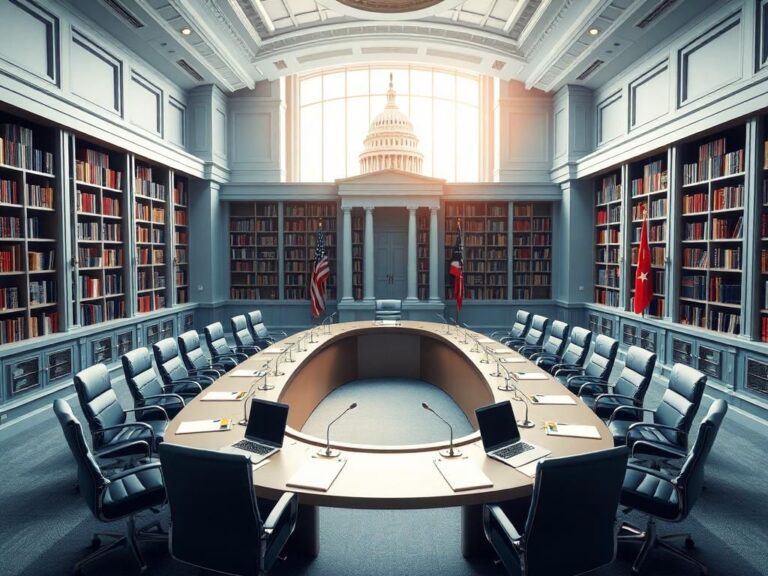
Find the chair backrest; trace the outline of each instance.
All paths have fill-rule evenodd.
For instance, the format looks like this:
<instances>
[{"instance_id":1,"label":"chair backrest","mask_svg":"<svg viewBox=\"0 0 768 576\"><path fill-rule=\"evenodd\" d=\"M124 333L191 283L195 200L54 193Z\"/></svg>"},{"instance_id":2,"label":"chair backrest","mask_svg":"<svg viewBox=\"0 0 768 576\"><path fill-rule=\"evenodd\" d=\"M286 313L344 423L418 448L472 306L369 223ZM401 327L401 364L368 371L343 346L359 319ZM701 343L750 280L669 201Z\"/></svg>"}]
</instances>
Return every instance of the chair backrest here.
<instances>
[{"instance_id":1,"label":"chair backrest","mask_svg":"<svg viewBox=\"0 0 768 576\"><path fill-rule=\"evenodd\" d=\"M158 376L153 368L151 356L147 348L143 347L138 349L130 351L121 357L121 361L126 382L135 402L137 406L144 404L146 397L156 395L163 394L164 390Z\"/></svg>"},{"instance_id":2,"label":"chair backrest","mask_svg":"<svg viewBox=\"0 0 768 576\"><path fill-rule=\"evenodd\" d=\"M546 329L549 323L549 319L543 316L538 315L534 315L529 329L525 337L525 345L541 346L544 339Z\"/></svg>"},{"instance_id":3,"label":"chair backrest","mask_svg":"<svg viewBox=\"0 0 768 576\"><path fill-rule=\"evenodd\" d=\"M614 393L634 398L636 405L641 406L651 381L655 366L656 360L656 354L636 346L631 346L628 350L626 355L624 367L614 385Z\"/></svg>"},{"instance_id":4,"label":"chair backrest","mask_svg":"<svg viewBox=\"0 0 768 576\"><path fill-rule=\"evenodd\" d=\"M234 338L238 347L247 346L245 347L255 346L255 342L248 328L246 317L245 315L240 315L231 318L231 326Z\"/></svg>"},{"instance_id":5,"label":"chair backrest","mask_svg":"<svg viewBox=\"0 0 768 576\"><path fill-rule=\"evenodd\" d=\"M162 340L152 345L153 353L158 370L164 383L168 385L177 380L187 378L189 374L179 354L178 346L174 338L170 337Z\"/></svg>"},{"instance_id":6,"label":"chair backrest","mask_svg":"<svg viewBox=\"0 0 768 576\"><path fill-rule=\"evenodd\" d=\"M220 322L215 322L205 327L204 330L206 341L210 352L215 361L220 355L228 355L232 353L232 351L226 341L223 328Z\"/></svg>"},{"instance_id":7,"label":"chair backrest","mask_svg":"<svg viewBox=\"0 0 768 576\"><path fill-rule=\"evenodd\" d=\"M263 321L261 310L255 310L248 313L246 316L248 328L254 341L269 339L270 335L269 331Z\"/></svg>"},{"instance_id":8,"label":"chair backrest","mask_svg":"<svg viewBox=\"0 0 768 576\"><path fill-rule=\"evenodd\" d=\"M583 365L591 344L592 332L581 327L574 327L571 331L569 342L562 356L562 362L568 364Z\"/></svg>"},{"instance_id":9,"label":"chair backrest","mask_svg":"<svg viewBox=\"0 0 768 576\"><path fill-rule=\"evenodd\" d=\"M170 550L174 558L196 566L229 574L258 575L262 541L262 525L253 488L252 467L247 456L198 449L162 443L159 452L171 515Z\"/></svg>"},{"instance_id":10,"label":"chair backrest","mask_svg":"<svg viewBox=\"0 0 768 576\"><path fill-rule=\"evenodd\" d=\"M675 482L680 491L681 514L684 519L697 500L703 488L704 482L704 467L721 425L729 406L722 398L714 401L700 425L698 434L695 442L687 457Z\"/></svg>"},{"instance_id":11,"label":"chair backrest","mask_svg":"<svg viewBox=\"0 0 768 576\"><path fill-rule=\"evenodd\" d=\"M512 338L524 338L530 328L532 316L530 312L523 310L518 310L516 314L516 318L509 335Z\"/></svg>"},{"instance_id":12,"label":"chair backrest","mask_svg":"<svg viewBox=\"0 0 768 576\"><path fill-rule=\"evenodd\" d=\"M543 346L543 351L546 353L552 354L560 356L565 346L568 335L571 327L566 323L559 321L553 321L549 336L547 338Z\"/></svg>"},{"instance_id":13,"label":"chair backrest","mask_svg":"<svg viewBox=\"0 0 768 576\"><path fill-rule=\"evenodd\" d=\"M525 575L579 574L611 562L616 552L616 516L628 455L626 446L581 455L546 459L538 464L531 505L523 537Z\"/></svg>"},{"instance_id":14,"label":"chair backrest","mask_svg":"<svg viewBox=\"0 0 768 576\"><path fill-rule=\"evenodd\" d=\"M618 350L618 342L614 339L604 335L598 335L595 341L595 345L585 370L585 375L599 378L608 379L612 370Z\"/></svg>"},{"instance_id":15,"label":"chair backrest","mask_svg":"<svg viewBox=\"0 0 768 576\"><path fill-rule=\"evenodd\" d=\"M96 462L86 442L80 422L74 415L70 406L65 400L58 399L54 401L53 408L61 427L68 445L77 464L77 470L79 491L84 497L94 516L99 517L99 500L102 490L109 482L104 476L100 468Z\"/></svg>"},{"instance_id":16,"label":"chair backrest","mask_svg":"<svg viewBox=\"0 0 768 576\"><path fill-rule=\"evenodd\" d=\"M74 382L81 408L88 423L94 442L94 447L98 448L111 440L118 432L117 430L107 431L103 435L97 434L101 429L122 424L126 422L126 414L112 387L108 369L104 364L99 363L77 373L74 378Z\"/></svg>"},{"instance_id":17,"label":"chair backrest","mask_svg":"<svg viewBox=\"0 0 768 576\"><path fill-rule=\"evenodd\" d=\"M669 379L668 389L663 394L661 402L654 412L653 421L658 424L675 427L677 430L660 430L670 442L682 446L687 446L687 434L690 429L701 402L707 378L704 374L688 366L678 363L673 366Z\"/></svg>"},{"instance_id":18,"label":"chair backrest","mask_svg":"<svg viewBox=\"0 0 768 576\"><path fill-rule=\"evenodd\" d=\"M375 320L393 319L396 320L401 319L402 311L402 301L395 299L380 299L375 302Z\"/></svg>"},{"instance_id":19,"label":"chair backrest","mask_svg":"<svg viewBox=\"0 0 768 576\"><path fill-rule=\"evenodd\" d=\"M178 346L180 354L185 365L189 370L209 368L209 364L208 360L201 346L198 333L194 330L190 330L180 335L177 339Z\"/></svg>"}]
</instances>

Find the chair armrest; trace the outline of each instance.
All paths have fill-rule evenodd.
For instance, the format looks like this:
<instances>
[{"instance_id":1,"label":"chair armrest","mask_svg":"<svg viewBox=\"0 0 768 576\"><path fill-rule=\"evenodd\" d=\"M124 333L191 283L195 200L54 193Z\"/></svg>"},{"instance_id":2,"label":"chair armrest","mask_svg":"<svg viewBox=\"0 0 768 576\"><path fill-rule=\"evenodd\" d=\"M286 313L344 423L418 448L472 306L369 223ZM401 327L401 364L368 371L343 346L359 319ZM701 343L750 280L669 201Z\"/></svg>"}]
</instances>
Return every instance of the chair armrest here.
<instances>
[{"instance_id":1,"label":"chair armrest","mask_svg":"<svg viewBox=\"0 0 768 576\"><path fill-rule=\"evenodd\" d=\"M633 462L627 462L627 469L632 469L636 471L648 474L660 479L672 482L674 477L666 474L660 470L655 469L646 467Z\"/></svg>"},{"instance_id":2,"label":"chair armrest","mask_svg":"<svg viewBox=\"0 0 768 576\"><path fill-rule=\"evenodd\" d=\"M558 361L561 357L555 354L544 352L540 352L536 355L538 359L544 359Z\"/></svg>"},{"instance_id":3,"label":"chair armrest","mask_svg":"<svg viewBox=\"0 0 768 576\"><path fill-rule=\"evenodd\" d=\"M221 373L217 370L210 368L199 368L197 369L188 369L188 373L193 376L202 375L210 377L216 379L220 377Z\"/></svg>"},{"instance_id":4,"label":"chair armrest","mask_svg":"<svg viewBox=\"0 0 768 576\"><path fill-rule=\"evenodd\" d=\"M150 425L146 423L142 422L130 422L127 423L105 427L101 429L94 432L94 436L103 436L103 433L107 431L120 429L133 427L145 429L149 432L154 444L155 438L154 431Z\"/></svg>"},{"instance_id":5,"label":"chair armrest","mask_svg":"<svg viewBox=\"0 0 768 576\"><path fill-rule=\"evenodd\" d=\"M662 444L646 440L639 440L633 444L631 456L634 458L644 456L646 460L650 457L656 459L679 459L684 458L688 455L686 451ZM657 452L656 453L642 452L647 449L651 449ZM669 455L660 456L658 452L664 452Z\"/></svg>"},{"instance_id":6,"label":"chair armrest","mask_svg":"<svg viewBox=\"0 0 768 576\"><path fill-rule=\"evenodd\" d=\"M169 421L168 415L165 409L160 406L152 405L145 406L131 409L124 409L124 412L129 413L133 413L156 410L154 411L160 411L166 421Z\"/></svg>"},{"instance_id":7,"label":"chair armrest","mask_svg":"<svg viewBox=\"0 0 768 576\"><path fill-rule=\"evenodd\" d=\"M117 456L112 456L113 452L124 450L129 447L142 445L146 453L146 457L147 459L151 457L151 449L149 444L144 440L136 440L119 447L120 448L103 448L98 450L94 450L93 454L97 458L109 459L110 458L120 458Z\"/></svg>"},{"instance_id":8,"label":"chair armrest","mask_svg":"<svg viewBox=\"0 0 768 576\"><path fill-rule=\"evenodd\" d=\"M579 389L578 394L580 396L590 390L594 390L598 392L605 391L609 390L609 386L607 382L600 382L586 381L581 385ZM574 375L573 379L580 378L580 377ZM570 384L571 379L567 380ZM596 394L590 394L594 396Z\"/></svg>"},{"instance_id":9,"label":"chair armrest","mask_svg":"<svg viewBox=\"0 0 768 576\"><path fill-rule=\"evenodd\" d=\"M234 351L230 352L232 353L224 354L217 354L216 358L229 358L241 360L245 360L248 358L245 354Z\"/></svg>"},{"instance_id":10,"label":"chair armrest","mask_svg":"<svg viewBox=\"0 0 768 576\"><path fill-rule=\"evenodd\" d=\"M495 504L488 504L484 506L485 513L489 516L492 516L498 524L500 528L513 543L519 543L521 537L517 530L499 505Z\"/></svg>"},{"instance_id":11,"label":"chair armrest","mask_svg":"<svg viewBox=\"0 0 768 576\"><path fill-rule=\"evenodd\" d=\"M190 384L194 385L198 387L198 393L202 391L202 387L199 382L191 379L180 379L172 382L171 384L162 386L166 394L175 394L174 389L175 386L181 384Z\"/></svg>"},{"instance_id":12,"label":"chair armrest","mask_svg":"<svg viewBox=\"0 0 768 576\"><path fill-rule=\"evenodd\" d=\"M509 337L510 333L509 331L499 330L493 332L488 336L491 338L495 338L496 335L501 334L503 338L504 337Z\"/></svg>"},{"instance_id":13,"label":"chair armrest","mask_svg":"<svg viewBox=\"0 0 768 576\"><path fill-rule=\"evenodd\" d=\"M267 536L272 533L287 511L289 514L289 520L296 517L298 506L298 498L296 494L291 492L285 492L280 498L272 509L269 515L263 523L263 530Z\"/></svg>"},{"instance_id":14,"label":"chair armrest","mask_svg":"<svg viewBox=\"0 0 768 576\"><path fill-rule=\"evenodd\" d=\"M257 346L237 346L236 348L237 352L241 352L246 354L246 356L249 352L251 354L255 354L261 351L261 348Z\"/></svg>"},{"instance_id":15,"label":"chair armrest","mask_svg":"<svg viewBox=\"0 0 768 576\"><path fill-rule=\"evenodd\" d=\"M678 428L673 426L654 423L646 422L638 422L629 426L627 430L627 439L632 433L632 432L641 428L646 428L659 429L673 431L678 434L683 436L687 441L687 432Z\"/></svg>"},{"instance_id":16,"label":"chair armrest","mask_svg":"<svg viewBox=\"0 0 768 576\"><path fill-rule=\"evenodd\" d=\"M595 400L595 408L600 403L601 399L606 398L618 398L625 399L635 402L635 398L630 396L612 393L605 393L597 396Z\"/></svg>"},{"instance_id":17,"label":"chair armrest","mask_svg":"<svg viewBox=\"0 0 768 576\"><path fill-rule=\"evenodd\" d=\"M275 330L275 332L283 335L283 337L287 338L288 336L288 335L285 331L279 330ZM271 335L270 337L267 338L271 338Z\"/></svg>"},{"instance_id":18,"label":"chair armrest","mask_svg":"<svg viewBox=\"0 0 768 576\"><path fill-rule=\"evenodd\" d=\"M165 393L167 394L152 395L144 397L145 400L154 399L169 398L174 399L181 403L182 406L185 406L185 402L182 396L178 394L174 393Z\"/></svg>"},{"instance_id":19,"label":"chair armrest","mask_svg":"<svg viewBox=\"0 0 768 576\"><path fill-rule=\"evenodd\" d=\"M518 351L520 353L540 352L542 350L542 346L534 345L524 345L519 348Z\"/></svg>"},{"instance_id":20,"label":"chair armrest","mask_svg":"<svg viewBox=\"0 0 768 576\"><path fill-rule=\"evenodd\" d=\"M552 370L552 374L557 377L558 376L568 376L572 377L578 375L582 375L583 371L583 367L572 365L566 365L563 364L559 365L555 365Z\"/></svg>"},{"instance_id":21,"label":"chair armrest","mask_svg":"<svg viewBox=\"0 0 768 576\"><path fill-rule=\"evenodd\" d=\"M514 344L519 344L524 342L525 340L524 338L516 337L510 337L508 338L504 338L503 337L502 342L507 345Z\"/></svg>"},{"instance_id":22,"label":"chair armrest","mask_svg":"<svg viewBox=\"0 0 768 576\"><path fill-rule=\"evenodd\" d=\"M621 412L634 412L636 417L638 417L638 413L642 413L647 412L651 413L655 411L647 408L631 406L619 406L614 410L609 419L609 423L615 420L616 415Z\"/></svg>"}]
</instances>

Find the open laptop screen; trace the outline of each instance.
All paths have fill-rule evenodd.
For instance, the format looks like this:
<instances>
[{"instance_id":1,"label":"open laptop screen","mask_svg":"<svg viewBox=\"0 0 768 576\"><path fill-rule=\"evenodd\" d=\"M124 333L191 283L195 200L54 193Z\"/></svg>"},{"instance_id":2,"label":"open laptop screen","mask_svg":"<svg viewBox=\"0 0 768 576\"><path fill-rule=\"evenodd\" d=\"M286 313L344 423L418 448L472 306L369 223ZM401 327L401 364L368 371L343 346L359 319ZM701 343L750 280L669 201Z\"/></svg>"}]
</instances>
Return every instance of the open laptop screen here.
<instances>
[{"instance_id":1,"label":"open laptop screen","mask_svg":"<svg viewBox=\"0 0 768 576\"><path fill-rule=\"evenodd\" d=\"M510 401L509 400L476 409L476 414L485 451L490 452L501 447L511 444L519 440L520 436Z\"/></svg>"},{"instance_id":2,"label":"open laptop screen","mask_svg":"<svg viewBox=\"0 0 768 576\"><path fill-rule=\"evenodd\" d=\"M253 398L252 400L245 437L251 440L257 441L277 447L282 447L289 406L286 404L274 402Z\"/></svg>"}]
</instances>

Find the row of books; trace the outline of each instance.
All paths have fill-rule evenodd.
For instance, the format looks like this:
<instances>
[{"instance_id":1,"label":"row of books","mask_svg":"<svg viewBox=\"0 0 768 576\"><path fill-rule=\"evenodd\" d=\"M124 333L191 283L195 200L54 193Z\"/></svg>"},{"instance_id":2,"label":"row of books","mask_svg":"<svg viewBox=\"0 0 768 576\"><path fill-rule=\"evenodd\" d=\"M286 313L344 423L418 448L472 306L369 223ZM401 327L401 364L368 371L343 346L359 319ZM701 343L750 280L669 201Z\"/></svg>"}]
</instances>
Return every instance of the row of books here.
<instances>
[{"instance_id":1,"label":"row of books","mask_svg":"<svg viewBox=\"0 0 768 576\"><path fill-rule=\"evenodd\" d=\"M465 202L461 203L452 203L446 204L446 217L450 218L467 217L480 217L488 215L494 217L505 217L507 214L507 205L487 205L483 202ZM488 210L486 215L486 206Z\"/></svg>"},{"instance_id":2,"label":"row of books","mask_svg":"<svg viewBox=\"0 0 768 576\"><path fill-rule=\"evenodd\" d=\"M620 276L618 268L609 267L607 268L598 268L596 272L596 285L618 288L620 281Z\"/></svg>"},{"instance_id":3,"label":"row of books","mask_svg":"<svg viewBox=\"0 0 768 576\"><path fill-rule=\"evenodd\" d=\"M5 246L0 246L0 272L18 272L23 271L24 262L21 255L21 245L15 244L17 245Z\"/></svg>"},{"instance_id":4,"label":"row of books","mask_svg":"<svg viewBox=\"0 0 768 576\"><path fill-rule=\"evenodd\" d=\"M285 216L290 217L332 218L336 215L336 204L289 204L291 203L285 205Z\"/></svg>"},{"instance_id":5,"label":"row of books","mask_svg":"<svg viewBox=\"0 0 768 576\"><path fill-rule=\"evenodd\" d=\"M30 281L29 286L29 302L31 306L52 303L56 301L56 282L52 280L44 280L42 281Z\"/></svg>"},{"instance_id":6,"label":"row of books","mask_svg":"<svg viewBox=\"0 0 768 576\"><path fill-rule=\"evenodd\" d=\"M30 184L26 184L26 190L27 206L34 207L54 209L54 188L49 184L42 185Z\"/></svg>"},{"instance_id":7,"label":"row of books","mask_svg":"<svg viewBox=\"0 0 768 576\"><path fill-rule=\"evenodd\" d=\"M547 286L551 284L551 274L513 274L513 285Z\"/></svg>"},{"instance_id":8,"label":"row of books","mask_svg":"<svg viewBox=\"0 0 768 576\"><path fill-rule=\"evenodd\" d=\"M706 212L708 211L708 194L705 192L699 192L697 193L684 195L682 199L682 214L688 214Z\"/></svg>"},{"instance_id":9,"label":"row of books","mask_svg":"<svg viewBox=\"0 0 768 576\"><path fill-rule=\"evenodd\" d=\"M109 242L120 242L122 238L122 232L121 225L117 223L81 222L77 222L77 236L79 240L86 240L97 241L101 240Z\"/></svg>"},{"instance_id":10,"label":"row of books","mask_svg":"<svg viewBox=\"0 0 768 576\"><path fill-rule=\"evenodd\" d=\"M737 208L743 207L744 193L744 186L740 184L737 186L730 186L717 189L713 191L713 195L712 210L719 210Z\"/></svg>"},{"instance_id":11,"label":"row of books","mask_svg":"<svg viewBox=\"0 0 768 576\"><path fill-rule=\"evenodd\" d=\"M618 291L608 290L601 288L595 288L595 297L594 299L596 303L602 304L607 306L616 307L620 306L620 295Z\"/></svg>"},{"instance_id":12,"label":"row of books","mask_svg":"<svg viewBox=\"0 0 768 576\"><path fill-rule=\"evenodd\" d=\"M187 248L175 248L175 254L176 264L179 265L188 263Z\"/></svg>"},{"instance_id":13,"label":"row of books","mask_svg":"<svg viewBox=\"0 0 768 576\"><path fill-rule=\"evenodd\" d=\"M18 189L17 182L14 180L0 180L0 203L11 204L19 204Z\"/></svg>"},{"instance_id":14,"label":"row of books","mask_svg":"<svg viewBox=\"0 0 768 576\"><path fill-rule=\"evenodd\" d=\"M631 180L631 195L634 196L656 192L664 190L668 187L668 181L667 172L664 167L665 161L660 159L643 166L643 177Z\"/></svg>"},{"instance_id":15,"label":"row of books","mask_svg":"<svg viewBox=\"0 0 768 576\"><path fill-rule=\"evenodd\" d=\"M711 179L740 173L744 171L744 150L742 149L722 155L713 156L697 162L683 165L683 185L695 184L701 182Z\"/></svg>"},{"instance_id":16,"label":"row of books","mask_svg":"<svg viewBox=\"0 0 768 576\"><path fill-rule=\"evenodd\" d=\"M85 325L89 325L106 321L125 317L125 302L121 299L115 299L100 303L82 303L80 306L81 324Z\"/></svg>"},{"instance_id":17,"label":"row of books","mask_svg":"<svg viewBox=\"0 0 768 576\"><path fill-rule=\"evenodd\" d=\"M26 319L23 317L15 317L17 318L0 319L0 344L5 344L19 341L25 339L25 329Z\"/></svg>"},{"instance_id":18,"label":"row of books","mask_svg":"<svg viewBox=\"0 0 768 576\"><path fill-rule=\"evenodd\" d=\"M178 230L174 232L174 239L176 245L184 245L188 244L188 233L185 231L178 231Z\"/></svg>"},{"instance_id":19,"label":"row of books","mask_svg":"<svg viewBox=\"0 0 768 576\"><path fill-rule=\"evenodd\" d=\"M27 239L37 239L44 238L43 233L47 231L44 226L41 226L41 221L39 217L35 216L27 218Z\"/></svg>"},{"instance_id":20,"label":"row of books","mask_svg":"<svg viewBox=\"0 0 768 576\"><path fill-rule=\"evenodd\" d=\"M735 222L731 219L725 218L712 218L712 239L740 239L742 236L743 219L740 215Z\"/></svg>"},{"instance_id":21,"label":"row of books","mask_svg":"<svg viewBox=\"0 0 768 576\"><path fill-rule=\"evenodd\" d=\"M714 268L731 270L736 271L740 271L742 266L741 257L741 248L730 248L712 248L712 267Z\"/></svg>"},{"instance_id":22,"label":"row of books","mask_svg":"<svg viewBox=\"0 0 768 576\"><path fill-rule=\"evenodd\" d=\"M180 180L175 183L174 188L174 203L177 205L188 206L188 194L184 187L184 182Z\"/></svg>"},{"instance_id":23,"label":"row of books","mask_svg":"<svg viewBox=\"0 0 768 576\"><path fill-rule=\"evenodd\" d=\"M28 251L28 267L30 271L54 271L55 253L52 249L48 251Z\"/></svg>"},{"instance_id":24,"label":"row of books","mask_svg":"<svg viewBox=\"0 0 768 576\"><path fill-rule=\"evenodd\" d=\"M651 266L660 267L664 267L665 253L665 248L656 246L650 248L650 262ZM633 266L637 265L639 246L633 246L631 252L631 262Z\"/></svg>"},{"instance_id":25,"label":"row of books","mask_svg":"<svg viewBox=\"0 0 768 576\"><path fill-rule=\"evenodd\" d=\"M709 228L708 222L704 221L705 222L688 222L684 223L684 231L683 240L704 240L709 238L708 230Z\"/></svg>"},{"instance_id":26,"label":"row of books","mask_svg":"<svg viewBox=\"0 0 768 576\"><path fill-rule=\"evenodd\" d=\"M32 338L55 333L59 331L59 319L58 312L47 312L40 315L32 315L29 320L29 337Z\"/></svg>"},{"instance_id":27,"label":"row of books","mask_svg":"<svg viewBox=\"0 0 768 576\"><path fill-rule=\"evenodd\" d=\"M180 226L188 226L188 218L186 210L180 209L176 209L174 213L174 221L175 225Z\"/></svg>"},{"instance_id":28,"label":"row of books","mask_svg":"<svg viewBox=\"0 0 768 576\"><path fill-rule=\"evenodd\" d=\"M52 153L37 149L35 149L30 145L19 143L4 137L0 137L0 163L18 168L40 172L47 174L52 174L54 167L54 158ZM2 133L2 127L8 125L0 125L0 133Z\"/></svg>"},{"instance_id":29,"label":"row of books","mask_svg":"<svg viewBox=\"0 0 768 576\"><path fill-rule=\"evenodd\" d=\"M0 238L23 238L24 234L21 222L21 218L17 217L0 217Z\"/></svg>"},{"instance_id":30,"label":"row of books","mask_svg":"<svg viewBox=\"0 0 768 576\"><path fill-rule=\"evenodd\" d=\"M709 300L721 303L726 303L739 304L741 300L741 284L735 284L728 282L722 277L712 277L710 280Z\"/></svg>"},{"instance_id":31,"label":"row of books","mask_svg":"<svg viewBox=\"0 0 768 576\"><path fill-rule=\"evenodd\" d=\"M0 310L16 309L20 307L19 294L19 289L15 285L10 287L0 287Z\"/></svg>"},{"instance_id":32,"label":"row of books","mask_svg":"<svg viewBox=\"0 0 768 576\"><path fill-rule=\"evenodd\" d=\"M632 206L632 217L633 221L642 221L646 216L646 209L648 218L655 218L666 217L667 213L668 202L666 198L661 198L647 203L645 202L641 202Z\"/></svg>"},{"instance_id":33,"label":"row of books","mask_svg":"<svg viewBox=\"0 0 768 576\"><path fill-rule=\"evenodd\" d=\"M118 190L122 188L122 174L118 171L109 169L108 166L101 166L90 161L76 160L75 165L75 172L76 180L82 182L99 186L107 187ZM107 165L109 158L107 154L102 155L94 151L86 150L87 153L91 153L106 157Z\"/></svg>"},{"instance_id":34,"label":"row of books","mask_svg":"<svg viewBox=\"0 0 768 576\"><path fill-rule=\"evenodd\" d=\"M598 229L596 236L596 242L598 245L603 244L612 244L620 242L620 231L616 229Z\"/></svg>"},{"instance_id":35,"label":"row of books","mask_svg":"<svg viewBox=\"0 0 768 576\"><path fill-rule=\"evenodd\" d=\"M621 185L618 181L618 175L612 174L607 176L603 177L600 188L597 192L596 198L596 202L598 205L619 200L621 199Z\"/></svg>"},{"instance_id":36,"label":"row of books","mask_svg":"<svg viewBox=\"0 0 768 576\"><path fill-rule=\"evenodd\" d=\"M618 264L619 260L619 251L618 247L609 247L607 248L597 248L595 253L596 263L599 264Z\"/></svg>"},{"instance_id":37,"label":"row of books","mask_svg":"<svg viewBox=\"0 0 768 576\"><path fill-rule=\"evenodd\" d=\"M741 314L721 311L709 310L707 317L707 327L708 329L735 335L740 333L740 315Z\"/></svg>"},{"instance_id":38,"label":"row of books","mask_svg":"<svg viewBox=\"0 0 768 576\"><path fill-rule=\"evenodd\" d=\"M704 308L701 306L681 303L679 309L680 316L679 320L681 324L696 326L703 328L705 327L705 319Z\"/></svg>"},{"instance_id":39,"label":"row of books","mask_svg":"<svg viewBox=\"0 0 768 576\"><path fill-rule=\"evenodd\" d=\"M666 240L666 231L667 233L666 221L652 224L648 228L648 242L662 242ZM641 240L642 226L634 226L632 230L632 243L639 243Z\"/></svg>"}]
</instances>

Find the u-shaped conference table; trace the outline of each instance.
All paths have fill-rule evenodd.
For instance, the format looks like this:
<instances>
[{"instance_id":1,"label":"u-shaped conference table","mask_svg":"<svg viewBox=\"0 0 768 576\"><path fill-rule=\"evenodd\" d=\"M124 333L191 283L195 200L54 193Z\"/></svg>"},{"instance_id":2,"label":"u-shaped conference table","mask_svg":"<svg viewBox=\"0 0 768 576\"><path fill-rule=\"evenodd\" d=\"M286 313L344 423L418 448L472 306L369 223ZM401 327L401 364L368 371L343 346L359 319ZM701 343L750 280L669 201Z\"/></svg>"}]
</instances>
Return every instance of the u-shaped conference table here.
<instances>
[{"instance_id":1,"label":"u-shaped conference table","mask_svg":"<svg viewBox=\"0 0 768 576\"><path fill-rule=\"evenodd\" d=\"M513 392L499 390L506 380L495 375L498 363L483 347L501 348L483 341L484 335L426 321L404 321L397 325L378 326L372 321L334 324L295 334L271 346L278 349L291 345L291 363L286 352L280 355L262 351L241 364L238 369L260 369L269 360L267 382L275 388L265 391L256 390L254 397L290 404L284 447L253 474L257 496L276 499L286 490L299 493L300 513L292 544L293 551L313 557L319 553L319 506L367 509L414 509L462 506L462 552L468 557L485 548L481 519L482 504L530 497L533 478L484 455L474 409L509 398L518 418L526 408ZM444 442L401 446L378 446L330 442L348 461L327 492L289 488L286 484L295 471L325 443L325 439L304 434L300 430L316 406L339 385L364 378L407 378L425 381L445 390L463 411L476 431L453 442L493 481L493 487L454 493L434 464L440 449L448 448L448 433ZM575 405L530 405L530 418L537 426L521 430L523 439L549 449L552 457L580 454L613 447L612 437L601 420L578 399ZM176 435L179 422L230 417L238 421L243 416L245 400L230 402L203 402L199 397L192 400L168 426L165 441L204 449L220 449L242 439L244 428L236 425L231 431ZM543 429L544 420L597 426L601 436L600 440L548 436ZM572 394L550 376L547 380L520 381L515 384L526 398L533 394ZM250 387L254 379L224 375L206 390L243 391ZM526 360L526 364L505 364L510 371L542 371Z\"/></svg>"}]
</instances>

